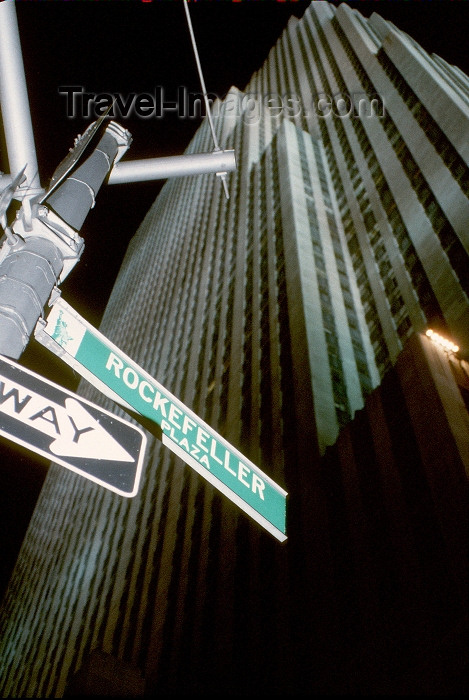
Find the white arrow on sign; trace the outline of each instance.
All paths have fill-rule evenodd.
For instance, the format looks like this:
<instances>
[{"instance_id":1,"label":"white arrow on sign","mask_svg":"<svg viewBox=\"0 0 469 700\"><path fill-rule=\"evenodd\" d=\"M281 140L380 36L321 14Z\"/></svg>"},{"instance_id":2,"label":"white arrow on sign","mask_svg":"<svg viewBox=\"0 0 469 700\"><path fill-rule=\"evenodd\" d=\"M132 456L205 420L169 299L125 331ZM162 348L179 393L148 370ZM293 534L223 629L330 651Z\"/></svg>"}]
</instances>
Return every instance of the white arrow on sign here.
<instances>
[{"instance_id":1,"label":"white arrow on sign","mask_svg":"<svg viewBox=\"0 0 469 700\"><path fill-rule=\"evenodd\" d=\"M138 491L147 437L141 428L101 408L25 368L8 358L0 356L0 435L5 437L123 496L134 496Z\"/></svg>"},{"instance_id":2,"label":"white arrow on sign","mask_svg":"<svg viewBox=\"0 0 469 700\"><path fill-rule=\"evenodd\" d=\"M65 457L75 457L114 460L112 461L135 462L134 458L104 429L78 401L70 397L65 399L65 407L30 390L26 390L19 384L0 375L0 411L54 439L49 446L49 450L55 455Z\"/></svg>"}]
</instances>

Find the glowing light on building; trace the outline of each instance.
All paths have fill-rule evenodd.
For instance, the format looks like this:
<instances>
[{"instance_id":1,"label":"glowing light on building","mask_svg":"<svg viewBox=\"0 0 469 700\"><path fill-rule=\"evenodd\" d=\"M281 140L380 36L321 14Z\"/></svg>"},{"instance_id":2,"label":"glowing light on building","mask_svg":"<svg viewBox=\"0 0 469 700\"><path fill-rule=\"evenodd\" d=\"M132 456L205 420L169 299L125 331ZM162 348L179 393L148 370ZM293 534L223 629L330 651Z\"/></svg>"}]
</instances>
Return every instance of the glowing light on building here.
<instances>
[{"instance_id":1,"label":"glowing light on building","mask_svg":"<svg viewBox=\"0 0 469 700\"><path fill-rule=\"evenodd\" d=\"M426 335L436 344L441 346L447 351L452 353L456 353L459 351L459 347L451 341L443 337L431 329L426 330Z\"/></svg>"}]
</instances>

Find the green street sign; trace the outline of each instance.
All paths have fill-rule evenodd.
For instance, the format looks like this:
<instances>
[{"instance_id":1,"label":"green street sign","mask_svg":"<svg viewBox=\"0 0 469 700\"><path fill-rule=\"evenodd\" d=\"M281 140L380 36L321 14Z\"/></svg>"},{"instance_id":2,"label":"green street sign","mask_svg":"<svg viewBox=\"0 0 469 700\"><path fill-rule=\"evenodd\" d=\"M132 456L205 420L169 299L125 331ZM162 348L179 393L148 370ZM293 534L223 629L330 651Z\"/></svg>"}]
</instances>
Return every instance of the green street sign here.
<instances>
[{"instance_id":1,"label":"green street sign","mask_svg":"<svg viewBox=\"0 0 469 700\"><path fill-rule=\"evenodd\" d=\"M161 441L178 456L229 498L280 541L286 540L286 492L227 441L86 321L60 297L53 304L46 322L39 323L35 333L37 340L54 352L100 390L117 402L155 423L161 428Z\"/></svg>"}]
</instances>

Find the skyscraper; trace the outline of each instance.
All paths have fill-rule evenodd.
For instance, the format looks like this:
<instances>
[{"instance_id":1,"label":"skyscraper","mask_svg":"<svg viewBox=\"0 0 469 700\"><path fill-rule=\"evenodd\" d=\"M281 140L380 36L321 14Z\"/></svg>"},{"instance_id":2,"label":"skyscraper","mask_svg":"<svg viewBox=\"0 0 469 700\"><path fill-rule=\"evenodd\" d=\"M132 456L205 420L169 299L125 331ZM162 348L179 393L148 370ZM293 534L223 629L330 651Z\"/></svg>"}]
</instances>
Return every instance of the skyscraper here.
<instances>
[{"instance_id":1,"label":"skyscraper","mask_svg":"<svg viewBox=\"0 0 469 700\"><path fill-rule=\"evenodd\" d=\"M288 491L288 541L281 546L155 440L151 440L139 495L127 501L58 467L51 467L2 606L0 652L3 696L48 697L120 687L123 694L157 694L166 691L396 693L460 690L465 620L464 528L468 462L467 361L435 349L423 334L430 327L468 349L468 161L469 78L437 57L428 56L412 39L375 14L368 20L348 6L314 2L300 20L293 19L243 92L235 88L213 108L220 145L236 150L238 166L226 201L219 180L200 176L167 182L130 244L100 330ZM190 143L189 153L211 150L211 132L205 122ZM113 405L83 383L80 393L110 409Z\"/></svg>"}]
</instances>

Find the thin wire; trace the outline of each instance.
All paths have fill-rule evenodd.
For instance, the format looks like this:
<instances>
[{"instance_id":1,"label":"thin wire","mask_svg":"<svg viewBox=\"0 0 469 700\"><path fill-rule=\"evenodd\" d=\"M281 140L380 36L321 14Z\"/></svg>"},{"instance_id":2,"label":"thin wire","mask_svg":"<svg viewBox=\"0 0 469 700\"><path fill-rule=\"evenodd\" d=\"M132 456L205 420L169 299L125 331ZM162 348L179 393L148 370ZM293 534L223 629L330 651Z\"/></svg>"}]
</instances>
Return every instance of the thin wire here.
<instances>
[{"instance_id":1,"label":"thin wire","mask_svg":"<svg viewBox=\"0 0 469 700\"><path fill-rule=\"evenodd\" d=\"M184 0L184 7L185 11L193 48L200 80L203 95L205 104L206 112L210 127L214 144L214 151L221 151L216 135L207 94L201 66L194 34L187 2L187 0ZM227 201L230 197L227 181L227 172L220 172L216 174L221 179Z\"/></svg>"},{"instance_id":2,"label":"thin wire","mask_svg":"<svg viewBox=\"0 0 469 700\"><path fill-rule=\"evenodd\" d=\"M217 136L216 135L212 118L206 89L199 57L189 11L187 1L188 0L184 0L184 6L193 48L197 66L204 99L205 103L206 111L210 126L214 143L215 150L221 150L218 144Z\"/></svg>"}]
</instances>

